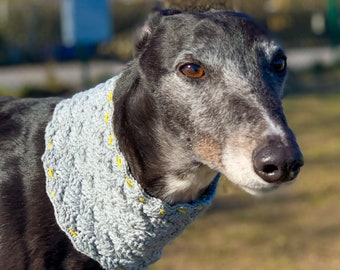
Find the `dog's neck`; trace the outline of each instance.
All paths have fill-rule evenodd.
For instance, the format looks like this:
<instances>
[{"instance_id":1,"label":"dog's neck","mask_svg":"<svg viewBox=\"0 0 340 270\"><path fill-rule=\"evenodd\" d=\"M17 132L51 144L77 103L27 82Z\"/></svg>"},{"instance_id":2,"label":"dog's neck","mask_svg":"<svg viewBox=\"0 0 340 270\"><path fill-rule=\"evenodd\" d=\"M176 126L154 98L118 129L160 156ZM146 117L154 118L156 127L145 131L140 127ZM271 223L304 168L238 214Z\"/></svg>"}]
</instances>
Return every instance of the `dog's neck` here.
<instances>
[{"instance_id":1,"label":"dog's neck","mask_svg":"<svg viewBox=\"0 0 340 270\"><path fill-rule=\"evenodd\" d=\"M115 113L114 118L114 123L115 133L118 139L121 150L129 163L132 174L146 191L146 192L171 204L193 201L200 197L200 196L213 180L217 172L198 162L193 154L191 147L191 143L187 140L176 136L169 126L164 121L159 113L157 106L157 102L152 94L152 87L147 85L141 78L141 75L137 72L136 63L132 62L117 82L114 98Z\"/></svg>"},{"instance_id":2,"label":"dog's neck","mask_svg":"<svg viewBox=\"0 0 340 270\"><path fill-rule=\"evenodd\" d=\"M210 205L215 193L218 177L199 199L189 203L169 205L165 202L146 193L130 173L129 166L119 148L118 142L111 125L114 108L112 100L116 83L116 77L103 84L99 85L95 88L77 94L70 99L64 100L57 105L52 119L47 126L45 136L46 148L42 159L46 175L46 191L54 207L56 220L61 229L66 233L77 250L97 261L106 269L145 269L150 264L154 263L160 257L163 246L184 230L202 211Z\"/></svg>"}]
</instances>

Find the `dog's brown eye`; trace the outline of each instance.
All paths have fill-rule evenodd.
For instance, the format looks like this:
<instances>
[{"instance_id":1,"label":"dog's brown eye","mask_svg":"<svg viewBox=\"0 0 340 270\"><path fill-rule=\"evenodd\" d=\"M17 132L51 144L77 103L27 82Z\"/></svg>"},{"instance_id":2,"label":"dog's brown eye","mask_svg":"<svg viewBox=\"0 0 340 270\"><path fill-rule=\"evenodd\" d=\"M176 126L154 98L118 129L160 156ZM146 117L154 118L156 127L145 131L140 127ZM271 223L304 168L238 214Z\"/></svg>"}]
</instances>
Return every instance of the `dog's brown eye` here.
<instances>
[{"instance_id":1,"label":"dog's brown eye","mask_svg":"<svg viewBox=\"0 0 340 270\"><path fill-rule=\"evenodd\" d=\"M272 62L272 66L274 70L275 71L280 73L285 71L287 66L287 57L283 55L279 55L281 56L277 56Z\"/></svg>"},{"instance_id":2,"label":"dog's brown eye","mask_svg":"<svg viewBox=\"0 0 340 270\"><path fill-rule=\"evenodd\" d=\"M197 79L203 77L205 73L204 68L197 64L189 63L191 64L186 64L180 67L180 69L181 73L190 78L194 78Z\"/></svg>"}]
</instances>

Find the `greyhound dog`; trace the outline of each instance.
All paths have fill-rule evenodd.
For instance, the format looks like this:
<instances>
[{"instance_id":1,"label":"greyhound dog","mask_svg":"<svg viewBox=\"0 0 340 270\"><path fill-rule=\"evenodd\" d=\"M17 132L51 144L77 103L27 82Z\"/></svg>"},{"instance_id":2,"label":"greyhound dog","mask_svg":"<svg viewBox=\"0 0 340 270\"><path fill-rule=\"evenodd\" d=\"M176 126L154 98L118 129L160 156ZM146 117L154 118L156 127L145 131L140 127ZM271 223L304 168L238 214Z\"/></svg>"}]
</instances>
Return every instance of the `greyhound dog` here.
<instances>
[{"instance_id":1,"label":"greyhound dog","mask_svg":"<svg viewBox=\"0 0 340 270\"><path fill-rule=\"evenodd\" d=\"M287 66L284 52L263 27L246 15L232 11L214 10L203 13L192 13L172 10L154 12L140 31L134 58L120 75L87 91L81 92L70 98L22 99L0 97L0 269L145 269L160 258L163 246L180 233L208 206L214 196L220 172L238 186L253 194L262 194L294 181L304 161L295 137L286 122L281 103Z\"/></svg>"}]
</instances>

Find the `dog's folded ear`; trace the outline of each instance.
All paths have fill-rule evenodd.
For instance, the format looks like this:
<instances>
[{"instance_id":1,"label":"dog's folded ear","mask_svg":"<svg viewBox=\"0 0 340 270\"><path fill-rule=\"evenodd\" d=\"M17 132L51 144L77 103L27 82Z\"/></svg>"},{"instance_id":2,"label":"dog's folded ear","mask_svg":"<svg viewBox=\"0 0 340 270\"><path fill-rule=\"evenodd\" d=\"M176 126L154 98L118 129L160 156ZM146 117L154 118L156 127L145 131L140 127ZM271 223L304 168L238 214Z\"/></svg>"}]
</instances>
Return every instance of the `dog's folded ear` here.
<instances>
[{"instance_id":1,"label":"dog's folded ear","mask_svg":"<svg viewBox=\"0 0 340 270\"><path fill-rule=\"evenodd\" d=\"M182 13L182 11L173 9L169 9L165 10L154 10L149 16L147 20L142 27L138 30L137 35L137 41L135 51L135 55L137 56L141 53L143 52L144 48L146 48L153 34L164 16L169 16L178 14Z\"/></svg>"}]
</instances>

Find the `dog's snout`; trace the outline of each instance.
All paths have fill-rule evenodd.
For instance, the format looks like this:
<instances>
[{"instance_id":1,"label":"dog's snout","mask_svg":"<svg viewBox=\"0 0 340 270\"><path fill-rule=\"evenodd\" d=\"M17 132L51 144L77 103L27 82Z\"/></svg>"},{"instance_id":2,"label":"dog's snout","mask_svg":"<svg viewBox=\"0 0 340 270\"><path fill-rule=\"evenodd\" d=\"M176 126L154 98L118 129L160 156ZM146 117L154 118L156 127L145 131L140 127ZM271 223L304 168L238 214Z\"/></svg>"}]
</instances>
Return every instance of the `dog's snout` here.
<instances>
[{"instance_id":1,"label":"dog's snout","mask_svg":"<svg viewBox=\"0 0 340 270\"><path fill-rule=\"evenodd\" d=\"M297 146L268 145L253 152L253 163L255 171L264 181L271 183L280 183L290 181L296 178L300 170L304 163L302 155L300 151Z\"/></svg>"}]
</instances>

